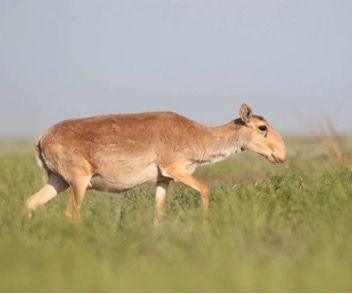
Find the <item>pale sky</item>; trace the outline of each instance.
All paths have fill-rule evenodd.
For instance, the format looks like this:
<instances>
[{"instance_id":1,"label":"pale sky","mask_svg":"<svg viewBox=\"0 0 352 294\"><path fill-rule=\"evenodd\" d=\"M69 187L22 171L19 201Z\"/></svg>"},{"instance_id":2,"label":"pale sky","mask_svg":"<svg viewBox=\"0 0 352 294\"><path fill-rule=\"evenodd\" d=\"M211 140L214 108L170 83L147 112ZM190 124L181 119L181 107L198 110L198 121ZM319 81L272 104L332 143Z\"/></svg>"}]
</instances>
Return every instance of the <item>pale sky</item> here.
<instances>
[{"instance_id":1,"label":"pale sky","mask_svg":"<svg viewBox=\"0 0 352 294\"><path fill-rule=\"evenodd\" d=\"M263 115L273 127L283 134L307 132L307 125L316 128L328 117L339 132L352 132L352 1L348 0L122 0L0 0L0 136L35 136L53 124L66 118L81 117L107 113L125 113L161 110L172 110L206 125L213 126L224 124L237 117L238 109L242 102L249 104L255 113Z\"/></svg>"}]
</instances>

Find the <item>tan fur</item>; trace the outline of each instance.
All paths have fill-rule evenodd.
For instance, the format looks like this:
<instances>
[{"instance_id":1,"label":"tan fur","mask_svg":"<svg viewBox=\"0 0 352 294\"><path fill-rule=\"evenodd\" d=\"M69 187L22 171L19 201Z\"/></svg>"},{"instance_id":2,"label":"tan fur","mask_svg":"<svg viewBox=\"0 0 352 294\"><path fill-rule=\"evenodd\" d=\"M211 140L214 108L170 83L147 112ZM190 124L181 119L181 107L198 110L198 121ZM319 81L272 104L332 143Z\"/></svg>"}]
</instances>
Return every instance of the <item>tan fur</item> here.
<instances>
[{"instance_id":1,"label":"tan fur","mask_svg":"<svg viewBox=\"0 0 352 294\"><path fill-rule=\"evenodd\" d=\"M203 202L204 211L208 211L209 201L209 192L207 187L191 175L198 166L209 164L225 159L232 154L245 150L251 150L265 157L272 162L284 162L286 157L285 144L280 136L262 117L253 115L250 106L242 104L239 113L241 117L219 127L207 127L193 121L173 112L156 112L133 114L106 115L87 118L66 120L53 126L40 135L36 144L36 150L38 161L48 173L49 181L42 189L27 200L29 215L39 206L50 200L67 187L71 187L71 193L66 212L69 217L78 218L80 208L86 189L90 188L102 191L119 192L126 191L146 182L156 182L156 224L160 220L168 186L170 180L176 180L200 192ZM258 128L267 127L264 131Z\"/></svg>"}]
</instances>

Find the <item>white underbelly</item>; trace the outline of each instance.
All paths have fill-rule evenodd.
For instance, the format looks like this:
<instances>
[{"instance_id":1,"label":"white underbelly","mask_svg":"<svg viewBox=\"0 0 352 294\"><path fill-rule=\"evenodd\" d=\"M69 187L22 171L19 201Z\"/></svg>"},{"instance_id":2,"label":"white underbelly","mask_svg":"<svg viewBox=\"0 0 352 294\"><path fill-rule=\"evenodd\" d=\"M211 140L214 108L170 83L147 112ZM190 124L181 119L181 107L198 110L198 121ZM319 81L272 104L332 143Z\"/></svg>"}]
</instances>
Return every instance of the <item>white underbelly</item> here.
<instances>
[{"instance_id":1,"label":"white underbelly","mask_svg":"<svg viewBox=\"0 0 352 294\"><path fill-rule=\"evenodd\" d=\"M156 182L162 177L158 170L157 166L153 164L145 167L145 168L137 170L126 170L124 171L120 169L112 170L105 170L99 171L93 175L89 184L88 188L93 189L100 191L114 192L117 193L126 191L147 182Z\"/></svg>"}]
</instances>

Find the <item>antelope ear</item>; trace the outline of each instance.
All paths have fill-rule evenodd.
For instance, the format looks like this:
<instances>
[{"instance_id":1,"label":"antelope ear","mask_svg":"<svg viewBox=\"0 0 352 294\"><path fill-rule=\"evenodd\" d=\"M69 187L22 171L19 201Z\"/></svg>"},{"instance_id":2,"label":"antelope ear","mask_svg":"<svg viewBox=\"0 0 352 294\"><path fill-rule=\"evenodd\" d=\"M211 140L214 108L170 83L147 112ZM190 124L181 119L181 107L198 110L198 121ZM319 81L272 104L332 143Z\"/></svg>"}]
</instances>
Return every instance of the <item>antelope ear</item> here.
<instances>
[{"instance_id":1,"label":"antelope ear","mask_svg":"<svg viewBox=\"0 0 352 294\"><path fill-rule=\"evenodd\" d=\"M252 110L247 104L243 103L240 108L239 111L239 115L241 119L244 123L246 123L250 121L252 117Z\"/></svg>"}]
</instances>

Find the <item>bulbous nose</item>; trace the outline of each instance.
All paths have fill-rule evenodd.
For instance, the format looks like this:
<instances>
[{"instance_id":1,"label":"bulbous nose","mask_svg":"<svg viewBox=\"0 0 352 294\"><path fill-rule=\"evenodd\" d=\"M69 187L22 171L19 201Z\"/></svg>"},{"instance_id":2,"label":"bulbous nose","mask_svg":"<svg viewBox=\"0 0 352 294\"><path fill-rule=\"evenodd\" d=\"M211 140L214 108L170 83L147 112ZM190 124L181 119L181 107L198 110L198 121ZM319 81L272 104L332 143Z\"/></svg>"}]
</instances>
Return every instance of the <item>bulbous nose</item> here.
<instances>
[{"instance_id":1,"label":"bulbous nose","mask_svg":"<svg viewBox=\"0 0 352 294\"><path fill-rule=\"evenodd\" d=\"M281 157L277 157L277 162L280 163L284 163L286 160L286 155L285 155Z\"/></svg>"},{"instance_id":2,"label":"bulbous nose","mask_svg":"<svg viewBox=\"0 0 352 294\"><path fill-rule=\"evenodd\" d=\"M283 140L282 141L279 146L278 145L274 153L271 154L271 161L275 163L284 163L286 160L286 146Z\"/></svg>"},{"instance_id":3,"label":"bulbous nose","mask_svg":"<svg viewBox=\"0 0 352 294\"><path fill-rule=\"evenodd\" d=\"M276 155L272 154L271 153L271 158L269 160L274 163L284 163L286 161L286 157L280 157Z\"/></svg>"},{"instance_id":4,"label":"bulbous nose","mask_svg":"<svg viewBox=\"0 0 352 294\"><path fill-rule=\"evenodd\" d=\"M286 146L284 142L282 140L282 144L277 155L278 162L280 163L284 163L286 160Z\"/></svg>"}]
</instances>

